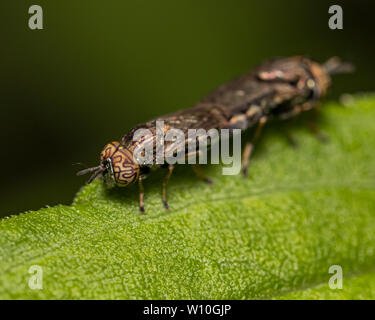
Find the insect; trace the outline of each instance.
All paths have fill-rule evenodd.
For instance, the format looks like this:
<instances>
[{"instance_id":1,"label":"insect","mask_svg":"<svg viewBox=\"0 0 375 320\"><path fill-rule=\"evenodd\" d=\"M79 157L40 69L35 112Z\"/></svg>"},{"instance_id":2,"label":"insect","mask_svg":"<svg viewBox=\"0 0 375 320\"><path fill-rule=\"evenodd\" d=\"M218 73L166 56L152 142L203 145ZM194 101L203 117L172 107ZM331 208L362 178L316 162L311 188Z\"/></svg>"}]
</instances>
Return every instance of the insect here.
<instances>
[{"instance_id":1,"label":"insect","mask_svg":"<svg viewBox=\"0 0 375 320\"><path fill-rule=\"evenodd\" d=\"M255 142L266 122L271 119L287 119L296 116L302 112L315 108L319 102L319 98L325 94L331 82L330 75L342 72L351 72L353 68L352 64L342 62L336 57L330 59L323 65L302 56L287 58L280 58L269 61L259 66L252 71L239 77L220 87L207 96L190 109L183 110L158 118L137 126L132 129L119 141L112 142L106 145L100 155L100 165L80 171L76 175L94 172L87 183L91 183L96 177L102 177L107 186L125 187L138 181L139 187L139 207L141 213L145 212L144 205L144 194L143 181L152 169L162 167L167 169L167 173L162 183L162 200L164 207L168 209L166 189L167 183L174 169L174 165L163 164L159 165L155 161L150 164L143 164L136 160L136 154L137 147L152 143L154 160L157 143L156 122L162 120L164 126L162 130L164 134L171 129L179 129L186 133L190 129L238 129L245 130L254 126L254 131L252 139L246 143L242 161L242 173L246 176L250 157L253 151ZM135 140L134 135L138 129L149 129L152 134ZM211 183L198 166L193 164L194 171L205 181ZM167 143L163 147L166 154L171 144ZM193 156L197 149L189 152L189 156ZM181 142L187 147L187 140Z\"/></svg>"}]
</instances>

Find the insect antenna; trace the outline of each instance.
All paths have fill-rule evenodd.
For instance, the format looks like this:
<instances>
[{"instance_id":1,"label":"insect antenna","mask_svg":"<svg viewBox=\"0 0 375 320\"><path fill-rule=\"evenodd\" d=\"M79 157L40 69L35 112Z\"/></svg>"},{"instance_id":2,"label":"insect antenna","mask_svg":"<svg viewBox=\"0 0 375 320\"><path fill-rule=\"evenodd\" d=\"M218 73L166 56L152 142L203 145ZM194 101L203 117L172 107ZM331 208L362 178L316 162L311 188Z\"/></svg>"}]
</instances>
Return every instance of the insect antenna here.
<instances>
[{"instance_id":1,"label":"insect antenna","mask_svg":"<svg viewBox=\"0 0 375 320\"><path fill-rule=\"evenodd\" d=\"M72 166L85 166L85 167L87 166L83 163L79 162L75 163L72 163Z\"/></svg>"}]
</instances>

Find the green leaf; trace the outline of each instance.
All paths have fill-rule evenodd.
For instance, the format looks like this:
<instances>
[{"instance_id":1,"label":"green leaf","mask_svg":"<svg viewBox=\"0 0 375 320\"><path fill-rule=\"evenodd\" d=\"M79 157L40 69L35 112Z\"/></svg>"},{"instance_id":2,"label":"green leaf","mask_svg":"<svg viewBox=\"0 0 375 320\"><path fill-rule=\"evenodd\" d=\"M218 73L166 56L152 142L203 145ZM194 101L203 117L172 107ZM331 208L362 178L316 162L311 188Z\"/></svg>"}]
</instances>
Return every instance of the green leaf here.
<instances>
[{"instance_id":1,"label":"green leaf","mask_svg":"<svg viewBox=\"0 0 375 320\"><path fill-rule=\"evenodd\" d=\"M374 270L375 263L375 97L357 97L349 108L331 102L323 106L319 123L321 129L329 138L329 143L322 143L306 129L306 121L301 119L289 129L300 146L296 149L288 144L281 122L269 127L259 141L251 164L250 177L246 179L240 176L222 176L220 166L211 166L204 168L214 182L213 186L206 185L195 177L188 166L177 167L168 186L168 194L171 210L165 213L161 203L161 179L165 173L158 171L145 181L147 215L138 215L138 193L135 187L107 191L99 181L82 188L71 206L57 206L0 220L0 298L72 298L103 299L112 298L195 299L310 298L372 298L374 293L359 290L369 280L374 289L374 273L365 273ZM331 265L341 265L344 275L344 291L327 289L330 275L327 271ZM29 267L39 265L43 271L43 290L29 289ZM362 274L357 279L353 274Z\"/></svg>"}]
</instances>

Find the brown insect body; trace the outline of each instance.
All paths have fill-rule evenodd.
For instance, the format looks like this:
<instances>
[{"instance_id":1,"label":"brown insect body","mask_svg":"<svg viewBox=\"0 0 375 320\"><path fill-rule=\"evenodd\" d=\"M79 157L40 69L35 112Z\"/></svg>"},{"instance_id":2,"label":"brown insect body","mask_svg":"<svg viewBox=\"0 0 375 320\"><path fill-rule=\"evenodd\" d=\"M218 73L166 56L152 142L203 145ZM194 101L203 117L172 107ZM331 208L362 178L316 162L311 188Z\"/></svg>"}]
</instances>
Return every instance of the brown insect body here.
<instances>
[{"instance_id":1,"label":"brown insect body","mask_svg":"<svg viewBox=\"0 0 375 320\"><path fill-rule=\"evenodd\" d=\"M247 127L251 127L263 115L270 117L278 117L284 119L295 115L296 111L295 106L302 106L306 103L304 110L314 107L319 98L325 94L330 84L330 74L324 69L326 67L301 56L296 57L277 59L264 63L250 72L239 77L228 83L223 85L203 99L202 102L207 103L219 103L229 107L232 113L243 114L251 114L258 113L259 115L249 122ZM251 108L260 109L258 112L249 112Z\"/></svg>"},{"instance_id":2,"label":"brown insect body","mask_svg":"<svg viewBox=\"0 0 375 320\"><path fill-rule=\"evenodd\" d=\"M330 74L338 72L347 72L352 70L352 66L341 62L336 58L332 58L322 65L299 55L298 57L276 59L265 63L256 68L251 72L241 76L215 90L192 108L176 112L150 121L135 127L118 142L113 142L106 145L101 154L100 166L79 171L79 175L95 171L89 182L99 176L103 176L105 181L108 186L116 185L122 187L138 181L140 185L140 209L143 213L143 188L142 181L146 176L150 169L161 166L154 164L142 164L137 161L136 148L141 145L152 144L154 151L154 161L157 147L156 121L162 120L164 124L163 130L164 134L171 129L179 129L183 131L186 138L188 129L211 129L238 128L244 130L251 127L256 126L253 141L249 142L245 147L243 164L244 174L246 174L247 164L253 149L253 145L262 127L269 118L286 119L298 115L300 112L314 108L317 104L321 96L325 94L330 84ZM168 208L165 189L166 183L172 172L174 166L168 166L169 171L163 183L163 205ZM148 129L150 134L139 139L133 140L134 134L139 129ZM167 141L163 147L167 155L170 145ZM207 181L202 172L197 174ZM183 143L187 146L188 140Z\"/></svg>"},{"instance_id":3,"label":"brown insect body","mask_svg":"<svg viewBox=\"0 0 375 320\"><path fill-rule=\"evenodd\" d=\"M152 167L155 166L156 148L157 140L156 125L157 121L163 121L163 136L171 129L177 129L181 130L186 138L184 145L187 146L188 130L193 129L200 129L202 128L207 130L212 128L219 129L224 128L226 124L231 119L232 115L229 109L225 106L217 104L199 104L194 107L189 109L179 111L150 121L144 124L139 125L134 128L122 138L120 144L124 146L134 154L135 153L135 149L141 145L152 144L154 150ZM138 129L145 129L150 130L151 134L141 139L133 140L134 134ZM166 157L169 156L171 141L164 141L164 152Z\"/></svg>"}]
</instances>

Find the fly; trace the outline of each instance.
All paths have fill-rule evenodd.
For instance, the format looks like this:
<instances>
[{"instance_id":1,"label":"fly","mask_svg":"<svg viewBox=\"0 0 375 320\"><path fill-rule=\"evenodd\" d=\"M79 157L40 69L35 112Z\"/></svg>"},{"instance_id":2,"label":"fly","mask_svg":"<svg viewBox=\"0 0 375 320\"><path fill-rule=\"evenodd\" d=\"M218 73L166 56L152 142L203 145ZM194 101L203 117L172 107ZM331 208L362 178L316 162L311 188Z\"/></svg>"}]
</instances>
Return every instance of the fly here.
<instances>
[{"instance_id":1,"label":"fly","mask_svg":"<svg viewBox=\"0 0 375 320\"><path fill-rule=\"evenodd\" d=\"M178 129L184 132L186 138L189 129L203 129L207 131L211 129L238 129L245 130L249 128L254 128L254 133L252 139L246 143L242 160L242 173L246 176L250 157L253 151L255 142L267 120L278 119L284 120L298 115L302 112L316 108L320 98L326 93L330 85L332 74L353 71L353 66L349 63L344 63L335 57L322 64L301 56L274 59L259 66L252 71L239 77L220 87L207 96L192 108L176 112L139 125L130 130L121 140L109 143L105 146L100 155L100 163L97 167L89 168L81 171L76 174L81 175L92 172L89 183L101 176L108 187L116 186L125 187L138 181L139 187L139 204L140 212L144 214L144 194L143 181L152 169L162 167L168 170L162 183L162 201L165 208L169 209L166 190L167 183L173 172L174 165L167 164L157 165L155 160L150 164L139 163L136 159L135 154L137 147L151 143L154 147L153 161L156 157L155 149L157 141L156 121L164 121L162 130L164 134L171 129ZM151 135L134 140L134 135L138 129L148 129ZM213 183L204 174L198 165L192 165L198 176L208 183ZM198 156L198 146L194 151L189 150L188 156ZM188 138L182 142L184 148L188 149ZM165 153L170 145L166 144L163 148Z\"/></svg>"}]
</instances>

